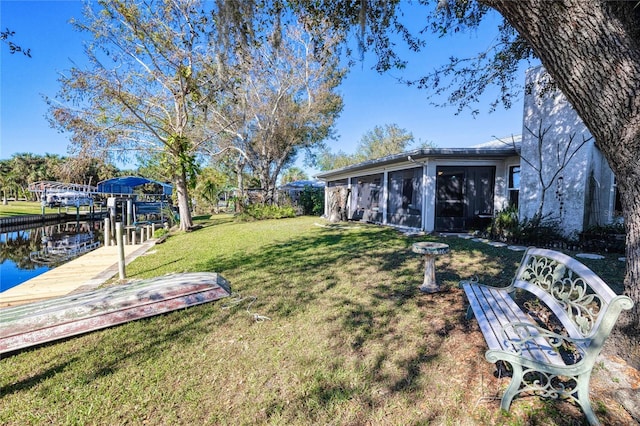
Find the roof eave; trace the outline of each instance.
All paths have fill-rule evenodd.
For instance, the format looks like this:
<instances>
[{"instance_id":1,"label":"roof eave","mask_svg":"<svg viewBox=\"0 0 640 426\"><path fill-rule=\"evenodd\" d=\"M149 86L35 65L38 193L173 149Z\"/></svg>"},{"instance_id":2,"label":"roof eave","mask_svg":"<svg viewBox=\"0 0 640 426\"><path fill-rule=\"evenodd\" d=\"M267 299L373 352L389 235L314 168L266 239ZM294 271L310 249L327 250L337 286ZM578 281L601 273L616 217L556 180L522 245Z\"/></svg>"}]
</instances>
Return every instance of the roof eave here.
<instances>
[{"instance_id":1,"label":"roof eave","mask_svg":"<svg viewBox=\"0 0 640 426\"><path fill-rule=\"evenodd\" d=\"M404 160L418 163L422 160L430 158L447 157L472 157L495 158L506 158L512 156L519 155L519 147L494 148L425 148L388 156L373 160L370 160L341 168L317 174L314 178L322 180L326 180L331 177L359 171L377 167L386 166L390 164L399 163Z\"/></svg>"}]
</instances>

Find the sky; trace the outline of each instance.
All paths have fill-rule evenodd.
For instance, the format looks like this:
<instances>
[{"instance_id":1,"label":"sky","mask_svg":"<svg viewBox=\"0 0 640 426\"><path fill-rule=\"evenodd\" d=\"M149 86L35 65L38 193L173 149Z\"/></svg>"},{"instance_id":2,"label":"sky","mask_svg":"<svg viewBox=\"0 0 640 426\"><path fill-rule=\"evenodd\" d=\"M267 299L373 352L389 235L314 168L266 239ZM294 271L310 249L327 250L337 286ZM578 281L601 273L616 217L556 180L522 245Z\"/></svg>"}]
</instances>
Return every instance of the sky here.
<instances>
[{"instance_id":1,"label":"sky","mask_svg":"<svg viewBox=\"0 0 640 426\"><path fill-rule=\"evenodd\" d=\"M457 107L442 108L432 105L433 99L428 99L426 91L398 83L397 77L411 78L419 76L445 63L449 56L471 56L487 49L493 41L496 19L478 31L435 40L421 53L404 56L410 61L407 69L381 75L371 68L375 58L369 52L362 62L356 62L338 90L343 98L344 108L335 126L337 139L326 141L333 152L340 150L352 154L363 135L377 126L395 124L413 134L416 141L433 143L438 147L466 147L489 141L497 137L504 138L522 133L522 100L516 101L510 110L501 109L489 114L489 102L494 99L490 93L476 107L481 111L475 118L468 110L456 115ZM59 90L58 75L76 64L84 63L83 40L84 35L75 31L69 23L70 18L81 18L82 1L54 0L0 0L0 27L4 30L8 28L16 33L12 40L18 45L31 50L31 59L19 53L10 54L6 45L1 45L0 80L0 159L6 159L17 153L29 152L42 155L46 153L68 155L69 135L51 128L46 118L47 106L42 96L54 97ZM427 12L425 8L409 9L409 17L416 26ZM300 158L296 164L312 175L318 171L306 166ZM524 82L524 70L518 80ZM119 164L119 167L135 166Z\"/></svg>"}]
</instances>

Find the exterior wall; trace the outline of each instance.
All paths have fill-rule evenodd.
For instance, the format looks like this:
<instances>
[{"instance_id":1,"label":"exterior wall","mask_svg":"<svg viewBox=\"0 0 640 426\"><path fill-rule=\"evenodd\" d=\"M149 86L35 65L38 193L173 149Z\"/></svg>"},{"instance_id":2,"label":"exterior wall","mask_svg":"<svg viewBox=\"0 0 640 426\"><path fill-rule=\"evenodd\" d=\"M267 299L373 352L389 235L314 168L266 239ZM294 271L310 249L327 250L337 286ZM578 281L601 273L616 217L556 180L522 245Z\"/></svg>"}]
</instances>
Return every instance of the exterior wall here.
<instances>
[{"instance_id":1,"label":"exterior wall","mask_svg":"<svg viewBox=\"0 0 640 426\"><path fill-rule=\"evenodd\" d=\"M521 182L519 212L521 219L532 218L541 208L542 218L557 221L566 236L583 230L585 219L590 215L585 203L588 197L589 180L592 173L598 180L603 170L602 159L597 157L593 140L586 127L568 102L558 90L542 94L546 74L544 68L540 67L528 71L526 79L527 86L533 88L524 100L523 127L523 135L521 153ZM568 162L562 159L572 157Z\"/></svg>"},{"instance_id":2,"label":"exterior wall","mask_svg":"<svg viewBox=\"0 0 640 426\"><path fill-rule=\"evenodd\" d=\"M591 171L587 181L587 195L585 201L585 208L584 227L605 225L610 223L616 219L616 215L621 213L615 211L615 180L614 175L601 151L597 149L593 149L591 162L592 166Z\"/></svg>"},{"instance_id":3,"label":"exterior wall","mask_svg":"<svg viewBox=\"0 0 640 426\"><path fill-rule=\"evenodd\" d=\"M420 161L403 161L383 167L372 167L364 171L346 172L328 179L327 188L350 182L350 197L348 217L352 220L361 220L406 227L432 232L435 228L437 168L443 166L480 167L495 167L495 174L493 207L494 213L508 206L507 182L509 166L519 165L519 157L515 156L502 159L488 158L477 158L470 157L445 157L427 158ZM407 179L414 178L412 199L407 201L404 207L402 201L402 189L399 185L399 178ZM328 218L330 214L328 204L325 213Z\"/></svg>"}]
</instances>

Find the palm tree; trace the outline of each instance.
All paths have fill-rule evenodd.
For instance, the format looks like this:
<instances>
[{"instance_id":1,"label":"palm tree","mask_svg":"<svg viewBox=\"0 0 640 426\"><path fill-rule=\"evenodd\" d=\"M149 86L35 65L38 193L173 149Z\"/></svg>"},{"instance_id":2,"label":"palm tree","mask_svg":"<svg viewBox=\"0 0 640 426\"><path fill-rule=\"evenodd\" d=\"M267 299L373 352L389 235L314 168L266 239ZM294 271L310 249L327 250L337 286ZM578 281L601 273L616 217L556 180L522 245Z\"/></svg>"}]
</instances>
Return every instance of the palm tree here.
<instances>
[{"instance_id":1,"label":"palm tree","mask_svg":"<svg viewBox=\"0 0 640 426\"><path fill-rule=\"evenodd\" d=\"M292 166L285 171L282 176L281 180L281 184L285 184L301 180L308 180L309 178L307 174L301 169L295 166Z\"/></svg>"}]
</instances>

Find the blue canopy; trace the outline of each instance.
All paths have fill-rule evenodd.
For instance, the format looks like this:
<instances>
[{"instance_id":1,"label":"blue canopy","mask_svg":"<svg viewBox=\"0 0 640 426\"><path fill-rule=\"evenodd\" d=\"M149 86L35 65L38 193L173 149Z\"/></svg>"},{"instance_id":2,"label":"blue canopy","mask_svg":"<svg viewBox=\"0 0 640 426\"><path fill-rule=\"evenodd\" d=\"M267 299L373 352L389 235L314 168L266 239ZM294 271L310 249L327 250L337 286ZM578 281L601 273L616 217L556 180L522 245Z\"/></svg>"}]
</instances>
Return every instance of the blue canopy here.
<instances>
[{"instance_id":1,"label":"blue canopy","mask_svg":"<svg viewBox=\"0 0 640 426\"><path fill-rule=\"evenodd\" d=\"M146 178L135 176L126 176L124 177L119 177L106 180L99 182L97 186L97 192L109 194L132 194L134 188L145 184L156 184L162 186L162 195L172 195L172 185Z\"/></svg>"}]
</instances>

